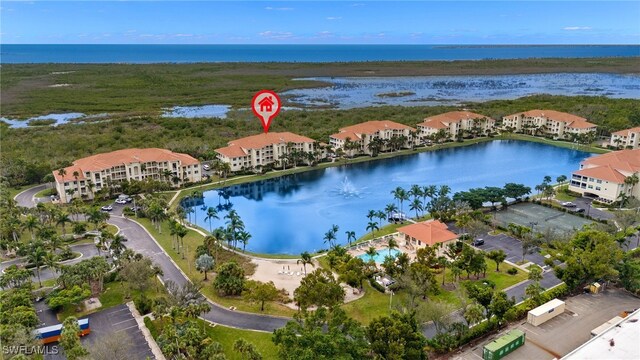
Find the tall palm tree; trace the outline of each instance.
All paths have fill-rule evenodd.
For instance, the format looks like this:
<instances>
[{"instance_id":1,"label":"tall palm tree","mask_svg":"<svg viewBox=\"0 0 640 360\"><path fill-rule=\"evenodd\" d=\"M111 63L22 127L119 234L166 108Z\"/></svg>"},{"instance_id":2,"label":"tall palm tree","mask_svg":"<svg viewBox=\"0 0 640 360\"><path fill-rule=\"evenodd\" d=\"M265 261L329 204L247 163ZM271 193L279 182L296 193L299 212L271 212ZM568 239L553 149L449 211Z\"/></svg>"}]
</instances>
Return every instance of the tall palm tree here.
<instances>
[{"instance_id":1,"label":"tall palm tree","mask_svg":"<svg viewBox=\"0 0 640 360\"><path fill-rule=\"evenodd\" d=\"M376 238L375 237L375 231L379 229L377 224L376 222L372 222L370 221L367 226L366 229L367 231L371 231L372 233L372 239Z\"/></svg>"},{"instance_id":2,"label":"tall palm tree","mask_svg":"<svg viewBox=\"0 0 640 360\"><path fill-rule=\"evenodd\" d=\"M40 225L39 218L32 214L28 214L22 224L24 229L28 230L29 231L31 235L31 239L34 240L35 236L34 235L35 231Z\"/></svg>"},{"instance_id":3,"label":"tall palm tree","mask_svg":"<svg viewBox=\"0 0 640 360\"><path fill-rule=\"evenodd\" d=\"M413 185L412 185L409 191L409 193L412 197L413 195L414 200L422 196L422 189L419 185L415 184Z\"/></svg>"},{"instance_id":4,"label":"tall palm tree","mask_svg":"<svg viewBox=\"0 0 640 360\"><path fill-rule=\"evenodd\" d=\"M354 242L356 239L355 231L346 231L345 234L346 234L349 245L350 247L353 240Z\"/></svg>"},{"instance_id":5,"label":"tall palm tree","mask_svg":"<svg viewBox=\"0 0 640 360\"><path fill-rule=\"evenodd\" d=\"M54 279L60 269L60 265L58 262L58 257L55 253L47 252L43 259L43 265L47 266L50 270L51 269L54 275Z\"/></svg>"},{"instance_id":6,"label":"tall palm tree","mask_svg":"<svg viewBox=\"0 0 640 360\"><path fill-rule=\"evenodd\" d=\"M324 234L324 239L323 237L324 242L329 244L330 247L334 246L333 245L333 241L337 239L336 238L335 234L331 229Z\"/></svg>"},{"instance_id":7,"label":"tall palm tree","mask_svg":"<svg viewBox=\"0 0 640 360\"><path fill-rule=\"evenodd\" d=\"M217 213L216 209L212 207L208 207L206 211L206 215L205 220L209 222L210 230L210 234L212 231L212 225L211 221L214 219L219 219L218 213Z\"/></svg>"},{"instance_id":8,"label":"tall palm tree","mask_svg":"<svg viewBox=\"0 0 640 360\"><path fill-rule=\"evenodd\" d=\"M423 206L422 203L419 198L414 198L410 205L410 210L411 210L415 211L416 217L417 220L419 218L419 214L418 212L423 210Z\"/></svg>"},{"instance_id":9,"label":"tall palm tree","mask_svg":"<svg viewBox=\"0 0 640 360\"><path fill-rule=\"evenodd\" d=\"M385 207L385 211L387 215L388 218L390 218L392 213L397 212L398 209L396 205L394 204L387 204Z\"/></svg>"},{"instance_id":10,"label":"tall palm tree","mask_svg":"<svg viewBox=\"0 0 640 360\"><path fill-rule=\"evenodd\" d=\"M245 252L246 245L249 241L252 236L251 235L251 234L244 230L240 230L238 234L238 239L243 245L243 252Z\"/></svg>"},{"instance_id":11,"label":"tall palm tree","mask_svg":"<svg viewBox=\"0 0 640 360\"><path fill-rule=\"evenodd\" d=\"M378 254L376 248L372 246L367 249L366 254L369 258L369 262L374 262L374 259L377 255Z\"/></svg>"},{"instance_id":12,"label":"tall palm tree","mask_svg":"<svg viewBox=\"0 0 640 360\"><path fill-rule=\"evenodd\" d=\"M41 241L31 242L30 250L27 256L28 261L33 264L36 268L37 275L40 288L42 285L40 274L40 269L44 262L44 259L47 253Z\"/></svg>"},{"instance_id":13,"label":"tall palm tree","mask_svg":"<svg viewBox=\"0 0 640 360\"><path fill-rule=\"evenodd\" d=\"M374 217L376 217L377 214L375 210L368 210L367 218L371 221L372 221Z\"/></svg>"},{"instance_id":14,"label":"tall palm tree","mask_svg":"<svg viewBox=\"0 0 640 360\"><path fill-rule=\"evenodd\" d=\"M66 224L71 222L70 218L68 213L64 211L61 211L57 214L56 219L56 225L61 225L63 234L64 237L66 234Z\"/></svg>"},{"instance_id":15,"label":"tall palm tree","mask_svg":"<svg viewBox=\"0 0 640 360\"><path fill-rule=\"evenodd\" d=\"M384 211L378 211L376 212L376 216L379 220L378 222L379 226L382 226L382 222L386 217L386 215Z\"/></svg>"},{"instance_id":16,"label":"tall palm tree","mask_svg":"<svg viewBox=\"0 0 640 360\"><path fill-rule=\"evenodd\" d=\"M309 264L314 267L316 266L313 263L311 255L307 252L306 251L302 253L301 254L301 258L297 260L297 264L302 264L304 269L304 273L306 274L306 265Z\"/></svg>"},{"instance_id":17,"label":"tall palm tree","mask_svg":"<svg viewBox=\"0 0 640 360\"><path fill-rule=\"evenodd\" d=\"M388 248L388 255L391 256L391 250L394 249L398 248L398 244L396 240L392 237L388 240L387 244Z\"/></svg>"}]
</instances>

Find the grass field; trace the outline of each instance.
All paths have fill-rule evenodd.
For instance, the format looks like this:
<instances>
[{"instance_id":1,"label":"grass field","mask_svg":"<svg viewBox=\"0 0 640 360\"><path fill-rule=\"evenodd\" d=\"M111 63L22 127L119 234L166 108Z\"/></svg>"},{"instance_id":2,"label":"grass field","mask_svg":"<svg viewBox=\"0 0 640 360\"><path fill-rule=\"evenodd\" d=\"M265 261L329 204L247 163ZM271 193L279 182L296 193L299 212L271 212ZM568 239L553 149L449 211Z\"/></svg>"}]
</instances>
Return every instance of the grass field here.
<instances>
[{"instance_id":1,"label":"grass field","mask_svg":"<svg viewBox=\"0 0 640 360\"><path fill-rule=\"evenodd\" d=\"M264 359L273 359L277 358L277 346L271 341L272 335L271 333L259 332L247 330L244 330L217 325L212 327L207 324L206 331L207 333L214 341L219 342L222 346L227 359L232 360L244 360L237 352L233 351L233 344L237 339L242 338L255 345L256 348L260 353Z\"/></svg>"}]
</instances>

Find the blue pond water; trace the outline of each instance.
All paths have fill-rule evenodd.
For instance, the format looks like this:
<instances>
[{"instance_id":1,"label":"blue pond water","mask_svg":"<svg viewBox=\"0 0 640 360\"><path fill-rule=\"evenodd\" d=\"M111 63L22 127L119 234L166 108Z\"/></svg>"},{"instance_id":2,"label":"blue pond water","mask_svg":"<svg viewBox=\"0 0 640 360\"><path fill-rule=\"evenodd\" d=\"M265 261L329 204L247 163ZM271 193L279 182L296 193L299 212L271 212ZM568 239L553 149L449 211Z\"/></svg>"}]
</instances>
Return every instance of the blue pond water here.
<instances>
[{"instance_id":1,"label":"blue pond water","mask_svg":"<svg viewBox=\"0 0 640 360\"><path fill-rule=\"evenodd\" d=\"M383 210L386 204L395 202L390 191L399 186L408 189L412 184L427 185L449 185L454 192L476 187L501 186L508 182L523 183L533 188L546 174L555 178L560 175L568 175L578 167L579 162L591 155L585 152L535 143L516 141L493 141L464 147L422 153L387 159L323 169L225 188L223 191L214 190L206 192L204 198L197 202L195 220L202 228L209 229L209 223L204 221L206 206L218 207L221 219L212 221L212 227L225 225L224 217L230 209L235 209L241 217L252 236L246 249L256 252L298 254L303 251L315 251L328 247L323 241L324 234L334 224L339 226L338 243L346 244L345 230L355 231L358 238L365 234L368 221L367 210ZM404 210L408 212L408 205L405 201Z\"/></svg>"}]
</instances>

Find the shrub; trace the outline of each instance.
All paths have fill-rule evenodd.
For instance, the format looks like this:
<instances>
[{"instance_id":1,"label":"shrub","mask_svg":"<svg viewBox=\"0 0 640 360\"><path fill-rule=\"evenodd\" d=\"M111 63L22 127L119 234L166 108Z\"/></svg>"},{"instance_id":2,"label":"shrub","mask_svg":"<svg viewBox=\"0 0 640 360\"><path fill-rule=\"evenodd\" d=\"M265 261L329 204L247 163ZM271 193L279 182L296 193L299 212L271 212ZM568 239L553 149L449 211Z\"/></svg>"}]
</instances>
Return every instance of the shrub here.
<instances>
[{"instance_id":1,"label":"shrub","mask_svg":"<svg viewBox=\"0 0 640 360\"><path fill-rule=\"evenodd\" d=\"M386 291L384 287L372 278L371 279L370 277L369 282L373 288L377 290L382 293L386 293L384 292Z\"/></svg>"},{"instance_id":2,"label":"shrub","mask_svg":"<svg viewBox=\"0 0 640 360\"><path fill-rule=\"evenodd\" d=\"M518 273L517 269L512 267L513 268L508 269L507 272L508 274L512 275L516 275Z\"/></svg>"},{"instance_id":3,"label":"shrub","mask_svg":"<svg viewBox=\"0 0 640 360\"><path fill-rule=\"evenodd\" d=\"M141 315L144 315L149 313L152 311L152 307L153 301L143 294L134 299L134 304Z\"/></svg>"},{"instance_id":4,"label":"shrub","mask_svg":"<svg viewBox=\"0 0 640 360\"><path fill-rule=\"evenodd\" d=\"M158 330L156 326L152 320L148 317L145 317L144 319L144 323L145 325L149 330L152 336L152 337L156 338L159 335Z\"/></svg>"}]
</instances>

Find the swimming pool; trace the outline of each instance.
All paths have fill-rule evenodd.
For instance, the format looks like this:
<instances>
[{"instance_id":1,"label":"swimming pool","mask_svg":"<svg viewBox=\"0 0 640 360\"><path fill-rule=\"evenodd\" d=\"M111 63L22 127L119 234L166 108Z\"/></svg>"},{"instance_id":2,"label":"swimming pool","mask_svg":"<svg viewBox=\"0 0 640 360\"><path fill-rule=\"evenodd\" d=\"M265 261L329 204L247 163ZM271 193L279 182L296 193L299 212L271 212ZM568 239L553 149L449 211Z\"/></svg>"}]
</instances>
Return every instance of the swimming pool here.
<instances>
[{"instance_id":1,"label":"swimming pool","mask_svg":"<svg viewBox=\"0 0 640 360\"><path fill-rule=\"evenodd\" d=\"M398 256L400 253L400 251L396 249L391 249L389 252L389 248L385 248L378 250L375 256L372 257L375 262L380 264L384 262L385 257L390 255L390 256L394 258ZM357 256L362 259L366 262L368 262L371 258L370 256L366 254L362 254L362 255Z\"/></svg>"}]
</instances>

